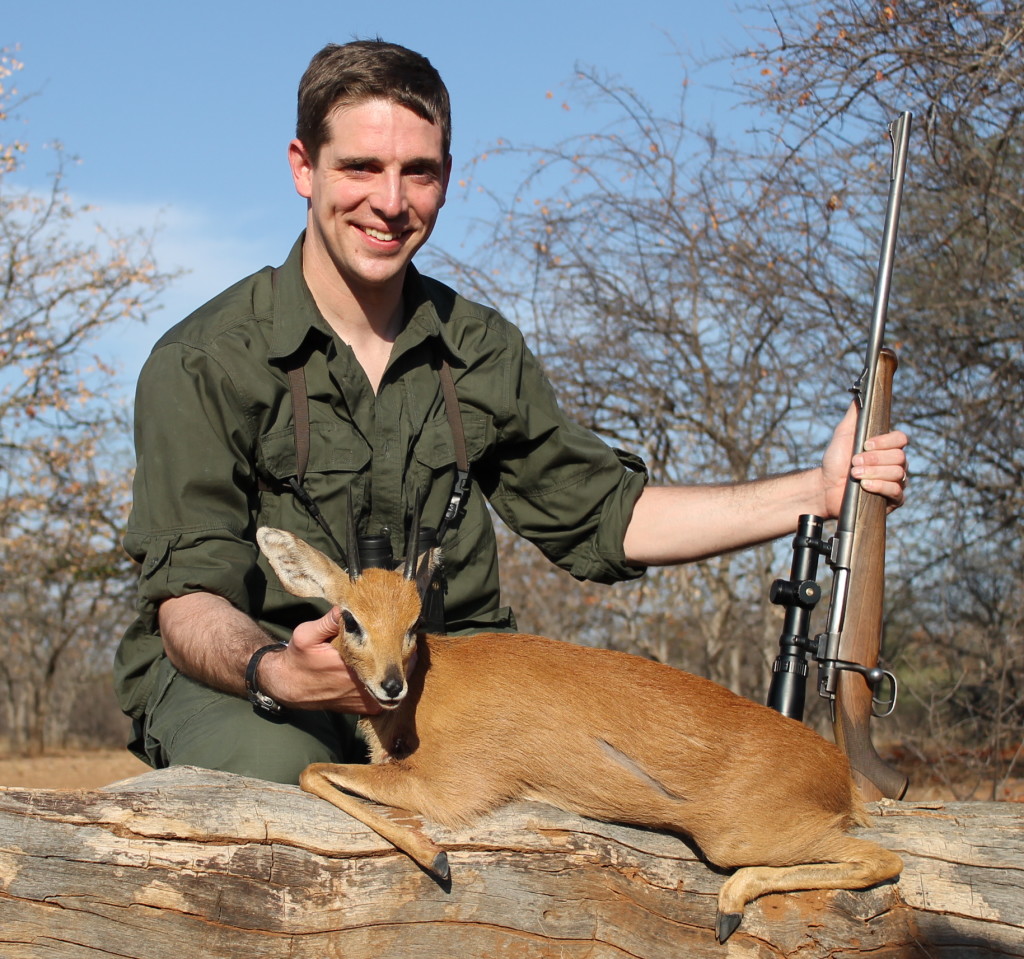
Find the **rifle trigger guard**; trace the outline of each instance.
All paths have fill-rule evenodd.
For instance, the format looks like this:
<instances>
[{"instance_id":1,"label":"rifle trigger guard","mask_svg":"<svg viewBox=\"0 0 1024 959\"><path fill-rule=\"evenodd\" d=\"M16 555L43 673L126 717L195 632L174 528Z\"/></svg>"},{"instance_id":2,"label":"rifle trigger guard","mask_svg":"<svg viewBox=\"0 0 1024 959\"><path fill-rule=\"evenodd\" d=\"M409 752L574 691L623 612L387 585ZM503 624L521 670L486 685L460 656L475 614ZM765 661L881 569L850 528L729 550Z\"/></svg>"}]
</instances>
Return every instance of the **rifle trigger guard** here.
<instances>
[{"instance_id":1,"label":"rifle trigger guard","mask_svg":"<svg viewBox=\"0 0 1024 959\"><path fill-rule=\"evenodd\" d=\"M890 671L877 666L870 668L851 662L837 660L832 663L833 668L855 672L863 676L872 692L872 716L879 719L888 717L894 710L898 694L898 683L894 674ZM887 683L889 695L883 698L879 698L878 691L883 682Z\"/></svg>"},{"instance_id":2,"label":"rifle trigger guard","mask_svg":"<svg viewBox=\"0 0 1024 959\"><path fill-rule=\"evenodd\" d=\"M898 694L898 685L896 677L892 672L877 667L871 672L880 674L876 683L872 684L872 715L876 718L886 718L894 711ZM877 690L883 681L887 681L889 696L883 699L877 698Z\"/></svg>"}]
</instances>

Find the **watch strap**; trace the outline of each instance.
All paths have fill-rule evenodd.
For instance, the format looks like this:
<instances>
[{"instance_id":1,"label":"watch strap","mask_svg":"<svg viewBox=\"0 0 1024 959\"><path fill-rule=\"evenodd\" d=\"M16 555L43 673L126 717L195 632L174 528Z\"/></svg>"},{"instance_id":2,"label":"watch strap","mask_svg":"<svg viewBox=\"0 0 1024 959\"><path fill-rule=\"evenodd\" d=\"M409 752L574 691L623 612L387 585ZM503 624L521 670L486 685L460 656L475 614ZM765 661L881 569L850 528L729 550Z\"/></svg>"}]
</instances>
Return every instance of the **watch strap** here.
<instances>
[{"instance_id":1,"label":"watch strap","mask_svg":"<svg viewBox=\"0 0 1024 959\"><path fill-rule=\"evenodd\" d=\"M245 685L249 700L255 708L277 716L282 710L282 706L271 697L259 689L256 676L258 667L263 657L268 653L281 651L287 648L287 643L275 642L260 648L253 653L247 665L245 673Z\"/></svg>"}]
</instances>

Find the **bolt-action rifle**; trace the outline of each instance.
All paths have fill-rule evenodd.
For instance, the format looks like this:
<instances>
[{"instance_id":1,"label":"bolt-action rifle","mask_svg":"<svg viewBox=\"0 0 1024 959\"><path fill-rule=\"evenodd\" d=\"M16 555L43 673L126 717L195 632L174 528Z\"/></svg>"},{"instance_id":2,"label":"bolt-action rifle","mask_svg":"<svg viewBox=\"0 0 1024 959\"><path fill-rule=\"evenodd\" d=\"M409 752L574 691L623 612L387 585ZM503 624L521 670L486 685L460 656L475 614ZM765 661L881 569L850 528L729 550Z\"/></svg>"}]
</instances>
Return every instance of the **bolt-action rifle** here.
<instances>
[{"instance_id":1,"label":"bolt-action rifle","mask_svg":"<svg viewBox=\"0 0 1024 959\"><path fill-rule=\"evenodd\" d=\"M767 704L791 718L803 719L808 655L813 655L819 666L818 693L829 701L836 741L847 754L859 786L867 799L903 798L908 780L878 757L870 736L870 718L888 716L895 707L898 686L894 674L879 666L882 627L886 502L881 496L864 491L858 481L849 476L834 534L827 542L822 537L823 519L809 514L801 517L793 545L794 552L790 578L772 583L770 602L787 608L775 666ZM887 208L865 367L852 388L858 412L854 449L860 452L868 439L890 429L892 382L897 363L895 354L883 346L884 333L912 114L903 113L887 127L893 148ZM834 575L825 632L809 637L810 616L822 593L816 581L818 562L824 556Z\"/></svg>"}]
</instances>

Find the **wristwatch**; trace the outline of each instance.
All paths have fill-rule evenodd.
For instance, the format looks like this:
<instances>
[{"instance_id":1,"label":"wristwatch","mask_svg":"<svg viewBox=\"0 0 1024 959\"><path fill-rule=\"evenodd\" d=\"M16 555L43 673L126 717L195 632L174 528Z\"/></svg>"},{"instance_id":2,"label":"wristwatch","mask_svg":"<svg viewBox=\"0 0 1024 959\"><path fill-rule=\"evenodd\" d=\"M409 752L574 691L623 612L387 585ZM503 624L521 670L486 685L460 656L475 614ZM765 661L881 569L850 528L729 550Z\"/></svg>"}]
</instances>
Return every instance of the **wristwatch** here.
<instances>
[{"instance_id":1,"label":"wristwatch","mask_svg":"<svg viewBox=\"0 0 1024 959\"><path fill-rule=\"evenodd\" d=\"M245 684L249 699L255 710L262 710L274 716L279 715L282 711L283 707L267 694L259 689L256 678L257 669L261 660L266 654L283 650L287 648L287 643L276 642L260 648L254 652L249 661L245 673Z\"/></svg>"}]
</instances>

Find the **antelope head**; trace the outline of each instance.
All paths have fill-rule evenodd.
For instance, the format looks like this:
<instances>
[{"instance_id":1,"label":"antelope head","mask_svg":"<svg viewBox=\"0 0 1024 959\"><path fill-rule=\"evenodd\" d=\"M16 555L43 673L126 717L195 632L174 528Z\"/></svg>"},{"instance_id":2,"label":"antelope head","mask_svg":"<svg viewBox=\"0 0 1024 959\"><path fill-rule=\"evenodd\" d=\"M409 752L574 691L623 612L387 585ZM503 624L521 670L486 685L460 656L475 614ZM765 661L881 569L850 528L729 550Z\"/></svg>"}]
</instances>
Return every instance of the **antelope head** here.
<instances>
[{"instance_id":1,"label":"antelope head","mask_svg":"<svg viewBox=\"0 0 1024 959\"><path fill-rule=\"evenodd\" d=\"M407 693L407 668L415 646L421 611L421 584L425 587L433 567L433 553L427 555L418 563L414 554L406 561L404 571L375 568L359 571L357 565L347 571L321 552L289 532L264 526L257 531L257 541L284 587L295 596L321 598L340 609L339 633L332 643L347 664L384 709L395 709Z\"/></svg>"}]
</instances>

